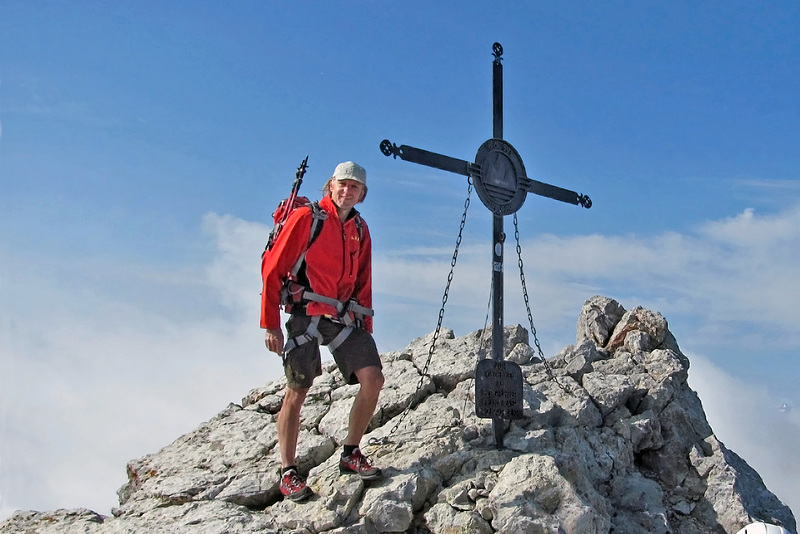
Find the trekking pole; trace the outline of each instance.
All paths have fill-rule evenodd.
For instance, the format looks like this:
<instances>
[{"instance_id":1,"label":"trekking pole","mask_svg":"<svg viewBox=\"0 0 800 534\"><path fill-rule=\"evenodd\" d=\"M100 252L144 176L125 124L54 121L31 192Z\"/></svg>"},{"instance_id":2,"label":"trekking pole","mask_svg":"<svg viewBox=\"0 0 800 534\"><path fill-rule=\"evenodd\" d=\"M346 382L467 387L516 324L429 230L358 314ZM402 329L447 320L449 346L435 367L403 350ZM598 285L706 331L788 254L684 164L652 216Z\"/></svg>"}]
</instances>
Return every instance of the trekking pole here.
<instances>
[{"instance_id":1,"label":"trekking pole","mask_svg":"<svg viewBox=\"0 0 800 534\"><path fill-rule=\"evenodd\" d=\"M289 215L295 207L296 198L305 173L307 168L308 154L298 168L296 172L296 176L293 182L290 196L284 201L281 204L273 215L275 223L272 230L269 235L266 247L265 252L271 249L278 234Z\"/></svg>"}]
</instances>

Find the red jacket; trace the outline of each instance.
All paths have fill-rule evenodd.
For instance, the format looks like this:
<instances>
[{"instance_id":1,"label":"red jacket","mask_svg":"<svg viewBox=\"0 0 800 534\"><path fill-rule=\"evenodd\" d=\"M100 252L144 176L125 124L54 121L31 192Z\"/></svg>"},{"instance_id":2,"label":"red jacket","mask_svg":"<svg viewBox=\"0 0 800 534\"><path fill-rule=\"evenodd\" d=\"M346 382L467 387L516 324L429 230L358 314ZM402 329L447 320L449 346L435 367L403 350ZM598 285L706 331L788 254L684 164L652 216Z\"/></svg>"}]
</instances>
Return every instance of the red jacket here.
<instances>
[{"instance_id":1,"label":"red jacket","mask_svg":"<svg viewBox=\"0 0 800 534\"><path fill-rule=\"evenodd\" d=\"M343 225L339 219L336 207L330 197L326 196L319 202L320 206L328 215L317 238L306 253L306 273L312 292L344 302L354 297L359 304L368 308L372 308L371 269L371 239L366 223L362 221L361 237L355 218L358 214L354 209ZM280 329L280 296L282 285L307 245L311 231L312 213L310 209L301 208L292 212L285 223L271 250L266 253L262 262L262 275L261 328ZM337 315L337 311L332 306L317 302L309 302L306 310L309 315ZM366 330L372 333L372 317L364 317Z\"/></svg>"}]
</instances>

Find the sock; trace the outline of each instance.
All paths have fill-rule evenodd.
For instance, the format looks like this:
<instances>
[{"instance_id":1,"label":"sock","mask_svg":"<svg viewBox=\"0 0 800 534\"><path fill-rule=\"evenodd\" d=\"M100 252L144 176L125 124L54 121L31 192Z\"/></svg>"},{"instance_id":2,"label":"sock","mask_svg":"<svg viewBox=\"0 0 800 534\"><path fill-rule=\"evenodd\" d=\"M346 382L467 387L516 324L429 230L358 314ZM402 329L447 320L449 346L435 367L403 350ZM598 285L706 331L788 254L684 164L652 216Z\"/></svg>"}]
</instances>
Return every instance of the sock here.
<instances>
[{"instance_id":1,"label":"sock","mask_svg":"<svg viewBox=\"0 0 800 534\"><path fill-rule=\"evenodd\" d=\"M286 474L288 471L292 470L296 472L297 472L297 468L294 464L283 469L282 470L282 476Z\"/></svg>"},{"instance_id":2,"label":"sock","mask_svg":"<svg viewBox=\"0 0 800 534\"><path fill-rule=\"evenodd\" d=\"M358 448L358 445L343 445L343 450L342 457L347 457L351 455L354 451L354 450Z\"/></svg>"}]
</instances>

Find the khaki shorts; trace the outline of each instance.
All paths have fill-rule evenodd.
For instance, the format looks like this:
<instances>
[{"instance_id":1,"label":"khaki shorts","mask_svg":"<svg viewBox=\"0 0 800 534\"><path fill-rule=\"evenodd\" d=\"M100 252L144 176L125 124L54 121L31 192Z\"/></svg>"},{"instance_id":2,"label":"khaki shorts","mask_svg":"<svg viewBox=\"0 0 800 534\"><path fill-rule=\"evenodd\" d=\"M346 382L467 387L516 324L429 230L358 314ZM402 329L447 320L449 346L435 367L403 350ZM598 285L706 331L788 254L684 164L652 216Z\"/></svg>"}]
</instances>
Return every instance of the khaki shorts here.
<instances>
[{"instance_id":1,"label":"khaki shorts","mask_svg":"<svg viewBox=\"0 0 800 534\"><path fill-rule=\"evenodd\" d=\"M332 353L340 371L349 385L359 383L354 371L373 366L382 368L382 366L375 342L371 334L362 328L354 328L346 339ZM296 347L283 356L283 361L288 387L295 389L311 388L314 379L322 374L321 359L318 340L315 339ZM289 339L301 335L307 330L312 317L292 314L286 324ZM345 326L323 317L319 321L318 330L322 336L324 344L329 344Z\"/></svg>"}]
</instances>

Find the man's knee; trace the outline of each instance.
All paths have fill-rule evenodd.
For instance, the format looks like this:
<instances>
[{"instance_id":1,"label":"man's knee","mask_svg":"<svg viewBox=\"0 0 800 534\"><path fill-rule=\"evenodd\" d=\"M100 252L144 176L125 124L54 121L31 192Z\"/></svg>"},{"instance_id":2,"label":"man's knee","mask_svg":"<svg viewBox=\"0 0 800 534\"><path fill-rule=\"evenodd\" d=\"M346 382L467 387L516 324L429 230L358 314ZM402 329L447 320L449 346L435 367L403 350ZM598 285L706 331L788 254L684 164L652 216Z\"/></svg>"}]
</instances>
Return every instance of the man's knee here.
<instances>
[{"instance_id":1,"label":"man's knee","mask_svg":"<svg viewBox=\"0 0 800 534\"><path fill-rule=\"evenodd\" d=\"M298 411L302 406L309 390L309 388L291 388L287 387L284 394L283 405L282 407L293 411Z\"/></svg>"},{"instance_id":2,"label":"man's knee","mask_svg":"<svg viewBox=\"0 0 800 534\"><path fill-rule=\"evenodd\" d=\"M356 374L362 387L373 391L379 392L382 388L385 382L385 378L380 367L374 366L370 366L362 369L356 372Z\"/></svg>"}]
</instances>

